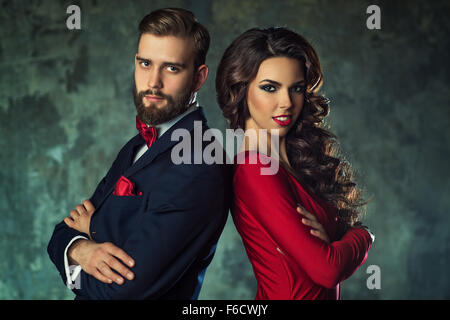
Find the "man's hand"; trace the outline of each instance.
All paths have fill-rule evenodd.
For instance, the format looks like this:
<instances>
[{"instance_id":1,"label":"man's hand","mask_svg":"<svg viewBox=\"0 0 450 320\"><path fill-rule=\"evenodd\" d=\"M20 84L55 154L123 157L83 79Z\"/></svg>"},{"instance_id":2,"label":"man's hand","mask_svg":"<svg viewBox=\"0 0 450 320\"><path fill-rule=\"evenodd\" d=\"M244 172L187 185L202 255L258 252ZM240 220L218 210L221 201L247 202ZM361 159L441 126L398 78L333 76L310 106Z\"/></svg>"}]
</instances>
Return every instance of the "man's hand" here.
<instances>
[{"instance_id":1,"label":"man's hand","mask_svg":"<svg viewBox=\"0 0 450 320\"><path fill-rule=\"evenodd\" d=\"M330 242L330 240L325 230L321 224L320 224L315 216L299 205L296 210L305 217L303 218L302 219L302 223L313 228L310 231L311 234L326 242L328 245Z\"/></svg>"},{"instance_id":2,"label":"man's hand","mask_svg":"<svg viewBox=\"0 0 450 320\"><path fill-rule=\"evenodd\" d=\"M110 284L114 282L120 285L124 284L124 279L112 270L114 270L129 280L133 279L134 275L125 265L133 267L135 262L132 258L121 249L111 243L106 242L100 244L91 240L81 239L75 241L70 247L68 251L68 255L70 263L80 265L84 271L102 282Z\"/></svg>"},{"instance_id":3,"label":"man's hand","mask_svg":"<svg viewBox=\"0 0 450 320\"><path fill-rule=\"evenodd\" d=\"M70 211L70 217L66 217L64 220L67 226L80 232L87 234L91 238L89 230L91 217L95 210L95 208L89 200L85 200L82 205L77 205L75 210Z\"/></svg>"}]
</instances>

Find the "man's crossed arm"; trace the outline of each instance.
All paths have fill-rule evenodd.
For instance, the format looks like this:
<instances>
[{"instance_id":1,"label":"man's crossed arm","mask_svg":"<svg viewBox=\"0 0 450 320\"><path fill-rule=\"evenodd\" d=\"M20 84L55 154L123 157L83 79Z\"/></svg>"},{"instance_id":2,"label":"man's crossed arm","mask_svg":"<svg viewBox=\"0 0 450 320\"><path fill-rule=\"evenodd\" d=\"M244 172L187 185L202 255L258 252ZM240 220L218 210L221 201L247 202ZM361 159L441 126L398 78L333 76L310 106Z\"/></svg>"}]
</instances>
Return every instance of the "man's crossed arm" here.
<instances>
[{"instance_id":1,"label":"man's crossed arm","mask_svg":"<svg viewBox=\"0 0 450 320\"><path fill-rule=\"evenodd\" d=\"M91 238L89 229L91 217L95 210L95 208L90 200L86 200L81 204L76 206L76 208L70 212L70 217L66 217L64 221L67 226L80 232L87 234L91 239L79 239L74 241L70 246L67 253L69 265L80 265L85 272L102 282L110 284L114 282L121 286L124 282L124 278L130 280L134 280L134 273L127 267L133 267L135 263L133 259L123 250L113 244L108 242L102 243L97 243Z\"/></svg>"}]
</instances>

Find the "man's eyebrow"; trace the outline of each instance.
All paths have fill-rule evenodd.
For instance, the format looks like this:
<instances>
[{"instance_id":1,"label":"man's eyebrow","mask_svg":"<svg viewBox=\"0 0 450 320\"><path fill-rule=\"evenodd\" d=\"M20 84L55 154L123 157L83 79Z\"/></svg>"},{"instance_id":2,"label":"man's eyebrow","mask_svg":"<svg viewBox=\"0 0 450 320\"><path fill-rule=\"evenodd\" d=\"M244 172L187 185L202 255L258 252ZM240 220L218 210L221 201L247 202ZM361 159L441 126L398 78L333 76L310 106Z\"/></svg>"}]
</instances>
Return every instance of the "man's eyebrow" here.
<instances>
[{"instance_id":1,"label":"man's eyebrow","mask_svg":"<svg viewBox=\"0 0 450 320\"><path fill-rule=\"evenodd\" d=\"M164 66L175 66L181 68L186 68L186 64L177 62L172 62L168 61L163 63ZM136 56L136 60L141 61L150 61L150 59L145 58L138 56Z\"/></svg>"},{"instance_id":2,"label":"man's eyebrow","mask_svg":"<svg viewBox=\"0 0 450 320\"><path fill-rule=\"evenodd\" d=\"M151 60L138 56L136 56L136 60L143 61L149 61Z\"/></svg>"},{"instance_id":3,"label":"man's eyebrow","mask_svg":"<svg viewBox=\"0 0 450 320\"><path fill-rule=\"evenodd\" d=\"M274 85L281 86L281 83L278 82L273 80L267 79L263 79L265 80L261 80L260 83L264 82L268 82ZM296 84L305 83L305 79L303 79L298 81L292 84Z\"/></svg>"},{"instance_id":4,"label":"man's eyebrow","mask_svg":"<svg viewBox=\"0 0 450 320\"><path fill-rule=\"evenodd\" d=\"M164 62L163 65L166 66L175 66L181 68L186 68L186 64L182 63L172 62Z\"/></svg>"}]
</instances>

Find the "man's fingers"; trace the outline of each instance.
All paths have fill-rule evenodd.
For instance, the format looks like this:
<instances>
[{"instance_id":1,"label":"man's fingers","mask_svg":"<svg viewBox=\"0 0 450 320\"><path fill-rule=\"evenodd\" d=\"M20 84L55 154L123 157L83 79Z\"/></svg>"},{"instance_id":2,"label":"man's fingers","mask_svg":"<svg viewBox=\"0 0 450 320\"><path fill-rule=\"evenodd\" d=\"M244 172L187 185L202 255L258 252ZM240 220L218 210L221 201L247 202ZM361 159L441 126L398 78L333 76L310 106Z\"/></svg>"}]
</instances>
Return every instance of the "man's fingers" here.
<instances>
[{"instance_id":1,"label":"man's fingers","mask_svg":"<svg viewBox=\"0 0 450 320\"><path fill-rule=\"evenodd\" d=\"M98 268L97 268L101 273L103 275L109 279L113 280L116 283L120 285L121 285L124 283L124 279L120 276L113 272L106 262L101 262Z\"/></svg>"},{"instance_id":2,"label":"man's fingers","mask_svg":"<svg viewBox=\"0 0 450 320\"><path fill-rule=\"evenodd\" d=\"M79 218L79 213L77 211L73 210L71 210L70 213L70 215L74 220Z\"/></svg>"},{"instance_id":3,"label":"man's fingers","mask_svg":"<svg viewBox=\"0 0 450 320\"><path fill-rule=\"evenodd\" d=\"M135 263L133 259L124 251L118 247L112 244L108 244L107 249L108 252L112 255L118 258L126 264L127 266L132 267L136 264Z\"/></svg>"},{"instance_id":4,"label":"man's fingers","mask_svg":"<svg viewBox=\"0 0 450 320\"><path fill-rule=\"evenodd\" d=\"M118 272L124 277L125 277L129 280L131 280L134 278L134 274L119 261L112 256L110 256L110 257L105 260L107 261L105 261L108 266Z\"/></svg>"},{"instance_id":5,"label":"man's fingers","mask_svg":"<svg viewBox=\"0 0 450 320\"><path fill-rule=\"evenodd\" d=\"M80 215L85 214L87 213L86 208L82 205L77 205L76 208L76 210Z\"/></svg>"},{"instance_id":6,"label":"man's fingers","mask_svg":"<svg viewBox=\"0 0 450 320\"><path fill-rule=\"evenodd\" d=\"M67 225L70 227L73 227L74 223L74 222L70 217L66 217L65 219L64 217L64 221L66 224Z\"/></svg>"},{"instance_id":7,"label":"man's fingers","mask_svg":"<svg viewBox=\"0 0 450 320\"><path fill-rule=\"evenodd\" d=\"M112 280L105 276L98 270L96 268L96 271L91 275L93 276L100 281L104 283L111 284L112 282Z\"/></svg>"},{"instance_id":8,"label":"man's fingers","mask_svg":"<svg viewBox=\"0 0 450 320\"><path fill-rule=\"evenodd\" d=\"M87 199L88 200L83 201L83 205L87 211L87 212L91 214L92 213L95 211L95 208L91 201Z\"/></svg>"}]
</instances>

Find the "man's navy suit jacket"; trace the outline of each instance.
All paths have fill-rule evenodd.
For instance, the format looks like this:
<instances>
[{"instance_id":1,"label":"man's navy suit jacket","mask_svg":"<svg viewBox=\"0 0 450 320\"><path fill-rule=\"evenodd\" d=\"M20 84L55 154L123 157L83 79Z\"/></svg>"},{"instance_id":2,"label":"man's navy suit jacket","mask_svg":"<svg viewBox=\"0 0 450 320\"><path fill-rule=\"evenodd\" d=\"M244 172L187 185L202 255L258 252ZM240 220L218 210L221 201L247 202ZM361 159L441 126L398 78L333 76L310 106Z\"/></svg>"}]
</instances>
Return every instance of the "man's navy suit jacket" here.
<instances>
[{"instance_id":1,"label":"man's navy suit jacket","mask_svg":"<svg viewBox=\"0 0 450 320\"><path fill-rule=\"evenodd\" d=\"M80 289L73 289L77 299L197 299L199 294L206 268L212 260L219 237L226 222L230 203L231 173L230 166L225 164L193 164L195 146L200 146L194 139L194 121L201 121L202 132L208 128L201 106L181 119L169 129L132 165L136 149L145 143L139 134L134 137L122 148L108 173L99 184L90 200L96 209L91 219L90 232L93 240L99 243L110 242L121 248L135 260L135 266L131 269L135 275L134 280L127 280L121 285L103 283L81 270ZM70 228L62 222L56 226L48 247L48 253L65 283L64 250L73 237L84 234ZM171 150L179 141L171 141L172 131L182 128L190 132L190 135L191 151L192 164L174 164L171 158ZM122 174L135 183L136 190L143 191L143 195L133 196L115 196L112 192L117 181ZM200 143L202 152L211 141L205 141ZM222 147L224 163L226 155Z\"/></svg>"}]
</instances>

